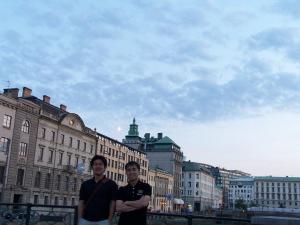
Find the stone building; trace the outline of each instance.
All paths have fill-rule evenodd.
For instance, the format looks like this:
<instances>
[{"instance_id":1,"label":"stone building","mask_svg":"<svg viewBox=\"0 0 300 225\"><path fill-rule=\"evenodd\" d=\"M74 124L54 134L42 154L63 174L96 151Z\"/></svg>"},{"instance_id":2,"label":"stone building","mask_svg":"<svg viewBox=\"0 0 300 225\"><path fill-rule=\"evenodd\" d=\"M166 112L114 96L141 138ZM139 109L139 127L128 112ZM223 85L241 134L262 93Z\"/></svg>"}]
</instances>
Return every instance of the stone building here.
<instances>
[{"instance_id":1,"label":"stone building","mask_svg":"<svg viewBox=\"0 0 300 225\"><path fill-rule=\"evenodd\" d=\"M148 183L151 185L152 189L152 194L150 203L149 208L153 211L158 212L172 212L173 210L173 204L172 200L173 192L173 184L174 180L172 175L169 173L159 168L150 168L149 170L148 179Z\"/></svg>"}]
</instances>

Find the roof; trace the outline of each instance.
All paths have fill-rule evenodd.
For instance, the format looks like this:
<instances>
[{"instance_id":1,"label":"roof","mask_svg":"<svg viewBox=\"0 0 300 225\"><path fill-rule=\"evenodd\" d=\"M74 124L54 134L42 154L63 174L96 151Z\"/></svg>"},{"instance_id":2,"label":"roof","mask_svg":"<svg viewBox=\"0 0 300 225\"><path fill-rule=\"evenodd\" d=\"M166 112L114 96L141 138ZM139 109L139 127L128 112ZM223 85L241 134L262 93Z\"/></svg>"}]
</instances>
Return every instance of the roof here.
<instances>
[{"instance_id":1,"label":"roof","mask_svg":"<svg viewBox=\"0 0 300 225\"><path fill-rule=\"evenodd\" d=\"M202 171L208 174L212 175L211 171L199 163L195 162L188 161L184 161L183 164L182 170L185 172L190 171Z\"/></svg>"},{"instance_id":2,"label":"roof","mask_svg":"<svg viewBox=\"0 0 300 225\"><path fill-rule=\"evenodd\" d=\"M167 136L164 137L156 142L156 144L173 144L179 147L174 141Z\"/></svg>"},{"instance_id":3,"label":"roof","mask_svg":"<svg viewBox=\"0 0 300 225\"><path fill-rule=\"evenodd\" d=\"M266 176L258 176L253 178L255 179L253 180L258 181L267 181L267 182L271 181L275 181L284 182L282 181L289 182L300 182L300 177L287 177L289 176L284 177L280 177Z\"/></svg>"}]
</instances>

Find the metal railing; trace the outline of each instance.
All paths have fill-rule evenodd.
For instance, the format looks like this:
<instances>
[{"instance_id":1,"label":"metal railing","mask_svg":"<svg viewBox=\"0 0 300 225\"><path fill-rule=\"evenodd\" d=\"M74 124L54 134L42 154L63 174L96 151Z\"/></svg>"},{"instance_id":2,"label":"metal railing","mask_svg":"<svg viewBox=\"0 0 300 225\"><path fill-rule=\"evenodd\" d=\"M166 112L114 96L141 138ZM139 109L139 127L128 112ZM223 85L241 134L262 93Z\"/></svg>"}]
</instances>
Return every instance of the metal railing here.
<instances>
[{"instance_id":1,"label":"metal railing","mask_svg":"<svg viewBox=\"0 0 300 225\"><path fill-rule=\"evenodd\" d=\"M40 225L44 224L51 225L77 225L78 221L77 206L42 205L30 204L20 204L4 203L0 203L0 225ZM232 218L224 217L204 216L200 216L184 214L162 213L158 213L149 212L147 215L147 220L149 225L213 225L217 224L238 225L250 225L250 219ZM116 214L113 220L113 225L117 225L118 215Z\"/></svg>"}]
</instances>

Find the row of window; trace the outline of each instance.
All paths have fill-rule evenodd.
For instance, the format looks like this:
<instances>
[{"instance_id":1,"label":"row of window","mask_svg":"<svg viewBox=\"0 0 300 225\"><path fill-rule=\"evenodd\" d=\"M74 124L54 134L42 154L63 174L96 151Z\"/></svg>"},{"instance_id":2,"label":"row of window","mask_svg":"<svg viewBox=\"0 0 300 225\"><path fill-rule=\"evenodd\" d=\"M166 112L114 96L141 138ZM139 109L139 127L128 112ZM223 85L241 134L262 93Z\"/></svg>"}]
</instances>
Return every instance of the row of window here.
<instances>
[{"instance_id":1,"label":"row of window","mask_svg":"<svg viewBox=\"0 0 300 225\"><path fill-rule=\"evenodd\" d=\"M114 158L125 160L125 153L122 152L106 146L100 145L100 154L104 154L103 155L107 154L109 156L116 157ZM147 161L137 158L136 161L141 164L142 167L147 167ZM135 157L130 155L128 155L127 161L135 161Z\"/></svg>"},{"instance_id":2,"label":"row of window","mask_svg":"<svg viewBox=\"0 0 300 225\"><path fill-rule=\"evenodd\" d=\"M70 177L68 176L64 176L64 178L62 178L62 175L58 174L58 176L57 174L53 183L53 188L56 190L70 191L70 187L72 192L77 192L78 188L78 179L75 177L73 177L72 183L71 185ZM42 185L43 176L41 172L39 171L35 174L34 185L35 188L39 188L52 189L51 187L52 181L52 174L50 173L45 174L44 184ZM80 186L83 181L82 179L80 184Z\"/></svg>"},{"instance_id":3,"label":"row of window","mask_svg":"<svg viewBox=\"0 0 300 225\"><path fill-rule=\"evenodd\" d=\"M288 191L288 193L292 193L292 188L288 188L286 189L285 187L279 188L281 187L277 187L277 192L281 192L286 193L284 192ZM261 190L261 192L270 192L270 191L269 187L265 188L262 187ZM294 193L300 192L300 189L295 188L293 189ZM275 192L276 188L275 190L275 187L272 187L271 192ZM257 186L256 188L256 192L259 192L259 188Z\"/></svg>"},{"instance_id":4,"label":"row of window","mask_svg":"<svg viewBox=\"0 0 300 225\"><path fill-rule=\"evenodd\" d=\"M287 205L292 206L298 206L298 203L296 202L285 202L269 201L260 201L262 202L256 201L256 204L266 205L264 204L268 205L272 204L276 206L277 205L279 207L283 207Z\"/></svg>"},{"instance_id":5,"label":"row of window","mask_svg":"<svg viewBox=\"0 0 300 225\"><path fill-rule=\"evenodd\" d=\"M44 202L40 201L41 199L39 195L34 195L34 202L32 203L37 204L42 204L47 205L51 204L51 200L50 200L49 196L44 196L43 201ZM63 197L62 201L60 200L58 196L55 196L54 199L54 205L59 205L68 206L69 204L68 199L67 197ZM71 200L71 206L73 206L77 205L75 198L73 197ZM62 204L60 203L62 202Z\"/></svg>"},{"instance_id":6,"label":"row of window","mask_svg":"<svg viewBox=\"0 0 300 225\"><path fill-rule=\"evenodd\" d=\"M12 116L8 115L4 115L3 122L3 127L8 128L12 127L11 126L12 120ZM21 131L25 133L29 133L30 123L28 120L25 120L22 122Z\"/></svg>"},{"instance_id":7,"label":"row of window","mask_svg":"<svg viewBox=\"0 0 300 225\"><path fill-rule=\"evenodd\" d=\"M44 146L40 146L40 148L38 158L37 160L40 162L43 162L44 160L45 147ZM48 163L53 163L54 155L54 149L50 148L48 150ZM59 150L58 155L58 160L57 165L62 165L63 163L64 152L61 150ZM72 153L67 153L67 165L72 165ZM75 165L73 166L77 167L79 163L79 155L75 155ZM86 161L86 157L81 157L81 164L85 165ZM89 168L89 172L91 170L90 166ZM90 159L89 160L90 162Z\"/></svg>"},{"instance_id":8,"label":"row of window","mask_svg":"<svg viewBox=\"0 0 300 225\"><path fill-rule=\"evenodd\" d=\"M270 186L274 187L276 183L276 186L286 186L290 187L293 186L295 187L300 186L300 182L296 183L290 182L278 182L274 183L264 182L261 183L257 182L256 185L257 186L259 186L259 183L261 187L262 185L262 187L267 186L267 187Z\"/></svg>"},{"instance_id":9,"label":"row of window","mask_svg":"<svg viewBox=\"0 0 300 225\"><path fill-rule=\"evenodd\" d=\"M68 147L72 148L75 147L78 151L79 149L80 151L82 145L82 152L83 151L87 151L87 143L85 142L83 142L83 146L81 143L81 140L77 139L76 145L74 147L74 143L73 137L69 137L68 146ZM42 128L41 133L41 138L46 139L47 135L47 131L46 128ZM56 133L55 131L51 131L51 137L50 141L55 142L56 138ZM60 134L60 144L63 145L65 144L65 136L64 134ZM90 144L89 151L89 153L94 153L94 145L92 144Z\"/></svg>"},{"instance_id":10,"label":"row of window","mask_svg":"<svg viewBox=\"0 0 300 225\"><path fill-rule=\"evenodd\" d=\"M259 195L257 192L256 197L258 200L259 196L261 196L261 198L264 198L266 196L266 200L267 199L275 199L275 196L277 196L277 199L281 200L280 199L286 200L287 199L292 200L292 196L294 196L294 200L297 200L298 199L298 195L296 194L279 194L275 195L274 193L272 194L266 193L268 194L264 195L266 194L262 193Z\"/></svg>"}]
</instances>

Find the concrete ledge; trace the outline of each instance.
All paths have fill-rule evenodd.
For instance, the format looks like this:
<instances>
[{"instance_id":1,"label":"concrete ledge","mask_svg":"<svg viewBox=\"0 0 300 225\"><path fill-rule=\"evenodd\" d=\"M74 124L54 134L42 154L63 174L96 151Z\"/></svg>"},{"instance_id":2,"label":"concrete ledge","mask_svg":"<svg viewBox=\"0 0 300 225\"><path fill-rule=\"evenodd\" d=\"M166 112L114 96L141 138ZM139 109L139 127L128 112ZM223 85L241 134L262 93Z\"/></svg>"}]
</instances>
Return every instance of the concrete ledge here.
<instances>
[{"instance_id":1,"label":"concrete ledge","mask_svg":"<svg viewBox=\"0 0 300 225\"><path fill-rule=\"evenodd\" d=\"M251 225L300 225L300 218L288 217L284 217L266 216L255 216L251 218Z\"/></svg>"}]
</instances>

